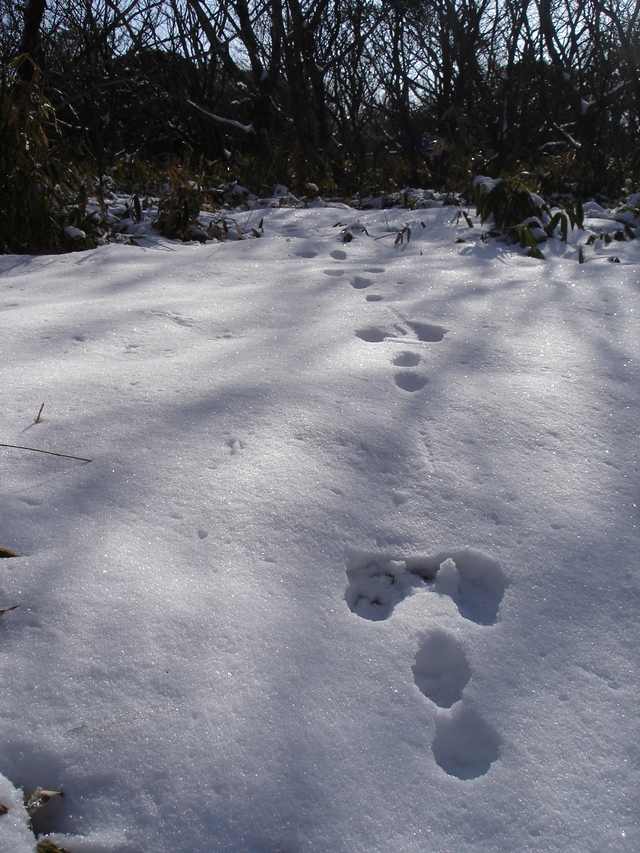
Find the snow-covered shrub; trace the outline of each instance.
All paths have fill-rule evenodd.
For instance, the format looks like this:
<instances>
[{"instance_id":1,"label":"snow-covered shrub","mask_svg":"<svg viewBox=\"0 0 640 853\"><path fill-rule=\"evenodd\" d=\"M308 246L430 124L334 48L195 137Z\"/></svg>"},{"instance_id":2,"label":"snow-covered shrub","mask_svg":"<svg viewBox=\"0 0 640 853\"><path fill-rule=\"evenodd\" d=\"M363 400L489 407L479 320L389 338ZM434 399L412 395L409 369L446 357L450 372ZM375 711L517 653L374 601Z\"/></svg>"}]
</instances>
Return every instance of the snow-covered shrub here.
<instances>
[{"instance_id":1,"label":"snow-covered shrub","mask_svg":"<svg viewBox=\"0 0 640 853\"><path fill-rule=\"evenodd\" d=\"M474 203L482 224L491 219L497 228L502 231L520 225L523 221L533 217L540 217L542 213L541 199L535 196L518 179L500 180L493 180L485 178L477 178L474 182Z\"/></svg>"},{"instance_id":2,"label":"snow-covered shrub","mask_svg":"<svg viewBox=\"0 0 640 853\"><path fill-rule=\"evenodd\" d=\"M474 180L474 200L477 214L483 224L489 220L495 229L491 236L500 237L508 243L519 243L521 248L528 250L528 255L532 257L544 258L538 246L551 238L560 238L566 243L569 229L583 228L584 213L582 204L576 200L562 208L554 208L538 195L532 192L518 179L492 179L479 177Z\"/></svg>"}]
</instances>

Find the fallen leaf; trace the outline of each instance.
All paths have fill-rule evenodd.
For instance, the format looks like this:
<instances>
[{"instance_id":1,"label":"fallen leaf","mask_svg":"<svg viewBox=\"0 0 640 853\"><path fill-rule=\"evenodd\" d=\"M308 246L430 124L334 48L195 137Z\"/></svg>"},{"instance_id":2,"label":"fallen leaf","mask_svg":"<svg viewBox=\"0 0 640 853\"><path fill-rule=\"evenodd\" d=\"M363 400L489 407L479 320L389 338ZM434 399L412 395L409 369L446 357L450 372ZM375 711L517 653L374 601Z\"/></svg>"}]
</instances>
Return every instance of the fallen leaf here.
<instances>
[{"instance_id":1,"label":"fallen leaf","mask_svg":"<svg viewBox=\"0 0 640 853\"><path fill-rule=\"evenodd\" d=\"M66 849L58 846L52 842L45 839L38 842L36 846L36 853L69 853Z\"/></svg>"},{"instance_id":2,"label":"fallen leaf","mask_svg":"<svg viewBox=\"0 0 640 853\"><path fill-rule=\"evenodd\" d=\"M0 548L0 558L6 558L17 557L20 556L16 553L8 549Z\"/></svg>"},{"instance_id":3,"label":"fallen leaf","mask_svg":"<svg viewBox=\"0 0 640 853\"><path fill-rule=\"evenodd\" d=\"M32 815L50 801L54 797L59 796L63 796L63 792L46 790L38 787L27 797L25 797L25 807L28 813Z\"/></svg>"}]
</instances>

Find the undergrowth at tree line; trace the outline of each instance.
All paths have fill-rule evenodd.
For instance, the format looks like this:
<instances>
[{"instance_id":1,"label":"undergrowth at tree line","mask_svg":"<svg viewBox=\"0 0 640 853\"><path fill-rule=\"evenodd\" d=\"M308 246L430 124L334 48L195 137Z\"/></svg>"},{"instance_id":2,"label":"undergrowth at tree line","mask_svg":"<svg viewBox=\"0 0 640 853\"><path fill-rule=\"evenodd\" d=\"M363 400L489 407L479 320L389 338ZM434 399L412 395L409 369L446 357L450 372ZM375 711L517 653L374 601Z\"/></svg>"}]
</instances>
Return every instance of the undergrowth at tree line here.
<instances>
[{"instance_id":1,"label":"undergrowth at tree line","mask_svg":"<svg viewBox=\"0 0 640 853\"><path fill-rule=\"evenodd\" d=\"M27 80L19 71L29 57L21 56L4 68L0 82L0 251L4 253L55 253L86 249L124 236L126 221L140 222L149 206L155 206L154 227L165 237L187 241L261 236L254 227L247 234L235 220L221 214L205 228L199 221L200 212L244 202L243 187L228 178L230 173L219 163L187 157L180 163L169 157L162 163L139 163L132 157L120 157L106 175L95 173L96 162L84 154L73 134L64 133L37 69ZM567 241L569 231L583 226L583 210L580 198L549 203L537 194L542 180L527 172L515 178L469 180L454 196L456 204L473 204L481 224L490 224L484 237L496 237L527 250L530 256L543 259L540 245L551 237ZM126 207L116 218L109 213L110 187L133 191ZM587 243L635 238L635 230L626 222L613 234L591 235ZM629 162L630 175L635 175L640 167L640 155L636 154ZM470 213L463 214L468 224L472 224ZM358 197L346 199L357 207Z\"/></svg>"},{"instance_id":2,"label":"undergrowth at tree line","mask_svg":"<svg viewBox=\"0 0 640 853\"><path fill-rule=\"evenodd\" d=\"M32 50L4 63L0 72L0 253L53 253L86 249L114 239L127 240L127 224L139 222L153 207L154 227L165 237L184 240L207 240L260 235L254 228L246 235L239 223L223 214L203 228L199 213L243 204L242 187L266 196L278 182L288 184L302 201L317 194L339 198L357 206L360 198L413 186L445 191L459 204L474 205L481 224L489 224L485 235L518 245L533 257L543 258L540 244L553 237L566 241L570 230L583 227L582 199L594 198L594 186L610 192L598 200L620 204L624 195L632 193L640 176L640 149L616 148L608 159L602 155L605 136L590 140L590 121L544 125L541 112L533 135L555 135L556 139L533 150L522 137L514 148L514 115L509 118L513 152L507 157L498 141L482 133L470 107L445 102L438 121L426 120L434 108L415 101L399 126L391 105L382 124L371 112L371 134L378 132L385 145L374 145L370 136L358 147L352 139L341 146L319 144L323 134L339 139L344 118L337 112L322 113L322 125L306 127L306 106L299 104L299 122L291 126L286 139L278 128L255 120L246 124L214 114L190 99L189 74L194 70L187 58L156 52L133 80L142 81L152 68L161 76L154 81L156 95L170 83L166 75L176 74L182 87L173 108L191 105L206 125L211 118L217 133L158 139L149 147L149 133L123 108L124 80L114 80L112 105L117 117L103 127L82 100L56 66L58 47L49 45L48 53L33 35L21 41ZM561 93L551 73L556 58L547 66L530 66L539 93ZM137 104L151 126L162 121L163 98ZM628 222L613 234L591 235L587 243L634 238L635 230ZM635 108L634 89L626 87L622 112L621 138ZM114 211L112 190L130 193L130 203ZM230 127L235 140L233 152L221 145L229 140L218 132L221 125ZM128 140L136 145L134 152L114 151L112 142ZM626 32L612 17L613 34L624 49ZM131 73L135 56L145 53L133 43L126 70ZM582 101L581 113L597 115L595 101ZM416 24L406 7L402 24L410 28ZM280 97L273 89L267 98L272 109ZM625 62L636 68L635 55L626 51ZM98 102L104 95L102 81L95 83ZM229 72L238 71L233 59L227 58ZM249 84L241 74L232 86ZM491 186L475 176L491 175ZM576 40L574 47L578 52L587 48ZM86 29L78 38L90 38ZM401 125L406 132L394 136ZM67 87L64 93L53 82Z\"/></svg>"}]
</instances>

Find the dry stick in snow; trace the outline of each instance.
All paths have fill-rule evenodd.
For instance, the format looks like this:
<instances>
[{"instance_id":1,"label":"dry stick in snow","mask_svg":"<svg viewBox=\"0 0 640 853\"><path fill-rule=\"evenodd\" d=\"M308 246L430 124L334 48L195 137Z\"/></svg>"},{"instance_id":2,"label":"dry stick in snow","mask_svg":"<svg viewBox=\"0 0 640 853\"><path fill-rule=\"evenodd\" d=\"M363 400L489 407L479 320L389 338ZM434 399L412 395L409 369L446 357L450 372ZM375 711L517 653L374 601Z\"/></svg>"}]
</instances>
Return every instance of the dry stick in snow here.
<instances>
[{"instance_id":1,"label":"dry stick in snow","mask_svg":"<svg viewBox=\"0 0 640 853\"><path fill-rule=\"evenodd\" d=\"M18 449L52 455L64 458L73 459L89 463L94 460L78 456L60 453L36 448L0 443L0 447L12 448L13 449Z\"/></svg>"}]
</instances>

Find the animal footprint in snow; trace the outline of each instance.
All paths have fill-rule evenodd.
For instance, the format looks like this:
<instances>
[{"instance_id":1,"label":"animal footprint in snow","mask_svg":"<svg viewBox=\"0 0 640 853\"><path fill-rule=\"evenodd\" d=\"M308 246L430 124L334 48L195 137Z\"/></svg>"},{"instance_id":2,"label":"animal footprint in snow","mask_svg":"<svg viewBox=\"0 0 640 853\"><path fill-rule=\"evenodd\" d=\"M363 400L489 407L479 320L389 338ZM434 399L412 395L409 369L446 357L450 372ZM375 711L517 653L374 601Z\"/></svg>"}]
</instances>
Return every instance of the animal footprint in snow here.
<instances>
[{"instance_id":1,"label":"animal footprint in snow","mask_svg":"<svg viewBox=\"0 0 640 853\"><path fill-rule=\"evenodd\" d=\"M438 714L432 749L436 763L449 775L465 780L473 779L487 773L492 763L500 757L500 736L477 712L464 708L461 702L452 712Z\"/></svg>"},{"instance_id":2,"label":"animal footprint in snow","mask_svg":"<svg viewBox=\"0 0 640 853\"><path fill-rule=\"evenodd\" d=\"M372 558L354 553L347 568L348 585L345 594L345 599L350 609L357 615L372 621L386 620L392 613L396 605L414 590L422 585L422 579L408 572L405 561L383 558Z\"/></svg>"},{"instance_id":3,"label":"animal footprint in snow","mask_svg":"<svg viewBox=\"0 0 640 853\"><path fill-rule=\"evenodd\" d=\"M463 617L479 624L487 625L494 624L498 615L499 606L507 586L507 580L498 562L480 552L469 548L453 553L441 563L432 588L437 593L451 597Z\"/></svg>"},{"instance_id":4,"label":"animal footprint in snow","mask_svg":"<svg viewBox=\"0 0 640 853\"><path fill-rule=\"evenodd\" d=\"M441 708L449 708L461 699L463 690L471 678L472 672L463 649L455 637L450 633L441 629L435 629L424 639L418 651L412 668L416 685L424 695Z\"/></svg>"},{"instance_id":5,"label":"animal footprint in snow","mask_svg":"<svg viewBox=\"0 0 640 853\"><path fill-rule=\"evenodd\" d=\"M398 388L407 392L416 392L424 388L428 381L428 379L415 371L400 371L395 374L394 379Z\"/></svg>"},{"instance_id":6,"label":"animal footprint in snow","mask_svg":"<svg viewBox=\"0 0 640 853\"><path fill-rule=\"evenodd\" d=\"M390 555L351 551L347 564L348 585L345 594L345 600L352 611L361 617L376 621L389 618L397 604L409 595L421 590L431 591L451 598L464 618L482 625L494 624L497 618L499 607L507 585L507 580L498 562L482 552L472 548L461 548L431 556L400 559Z\"/></svg>"},{"instance_id":7,"label":"animal footprint in snow","mask_svg":"<svg viewBox=\"0 0 640 853\"><path fill-rule=\"evenodd\" d=\"M384 341L389 335L388 331L382 328L372 326L362 329L356 330L355 334L360 339L368 343L375 343Z\"/></svg>"},{"instance_id":8,"label":"animal footprint in snow","mask_svg":"<svg viewBox=\"0 0 640 853\"><path fill-rule=\"evenodd\" d=\"M396 324L392 329L374 326L356 330L355 335L367 343L378 343L389 339L394 340L400 340L404 338L410 338L412 333L419 342L438 342L443 340L448 330L438 325L418 322L407 322L403 324ZM325 274L335 274L325 270ZM359 286L351 282L354 287ZM409 328L409 332L405 326Z\"/></svg>"},{"instance_id":9,"label":"animal footprint in snow","mask_svg":"<svg viewBox=\"0 0 640 853\"><path fill-rule=\"evenodd\" d=\"M396 372L394 378L397 386L401 389L408 392L415 392L421 390L428 383L428 379L415 371L407 370ZM415 367L421 362L422 357L417 353L406 350L399 353L392 359L392 363L399 367Z\"/></svg>"},{"instance_id":10,"label":"animal footprint in snow","mask_svg":"<svg viewBox=\"0 0 640 853\"><path fill-rule=\"evenodd\" d=\"M397 354L393 357L392 362L395 366L402 367L414 367L418 365L422 359L421 355L408 350L406 350Z\"/></svg>"},{"instance_id":11,"label":"animal footprint in snow","mask_svg":"<svg viewBox=\"0 0 640 853\"><path fill-rule=\"evenodd\" d=\"M446 329L438 325L418 322L407 322L407 325L412 329L419 341L426 342L437 342L442 341L447 331Z\"/></svg>"},{"instance_id":12,"label":"animal footprint in snow","mask_svg":"<svg viewBox=\"0 0 640 853\"><path fill-rule=\"evenodd\" d=\"M425 588L452 599L462 616L479 624L494 624L508 582L497 561L477 550L464 548L428 557L400 559L352 550L347 563L348 585L344 596L351 611L362 617L376 621L390 618L397 603L418 590ZM465 707L463 693L473 674L462 645L454 635L444 629L434 629L423 637L412 667L414 682L424 696L440 708L453 710L438 714L432 748L435 761L448 774L463 780L474 779L486 773L500 755L500 736L476 711Z\"/></svg>"},{"instance_id":13,"label":"animal footprint in snow","mask_svg":"<svg viewBox=\"0 0 640 853\"><path fill-rule=\"evenodd\" d=\"M351 286L355 289L365 289L371 286L373 283L372 279L357 275L351 280Z\"/></svg>"},{"instance_id":14,"label":"animal footprint in snow","mask_svg":"<svg viewBox=\"0 0 640 853\"><path fill-rule=\"evenodd\" d=\"M356 330L355 335L362 340L368 343L375 343L382 342L386 340L398 340L402 336L408 335L406 331L399 323L392 327L370 326Z\"/></svg>"}]
</instances>

